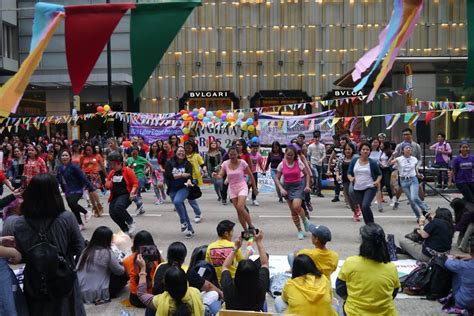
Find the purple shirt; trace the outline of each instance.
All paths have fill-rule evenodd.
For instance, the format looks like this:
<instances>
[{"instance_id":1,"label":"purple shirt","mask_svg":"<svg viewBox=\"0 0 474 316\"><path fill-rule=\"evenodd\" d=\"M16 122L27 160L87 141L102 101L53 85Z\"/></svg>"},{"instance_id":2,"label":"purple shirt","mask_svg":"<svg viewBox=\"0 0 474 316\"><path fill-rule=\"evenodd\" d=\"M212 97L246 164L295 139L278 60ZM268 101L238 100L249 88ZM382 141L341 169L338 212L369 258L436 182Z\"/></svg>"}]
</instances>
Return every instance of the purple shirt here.
<instances>
[{"instance_id":1,"label":"purple shirt","mask_svg":"<svg viewBox=\"0 0 474 316\"><path fill-rule=\"evenodd\" d=\"M463 157L459 155L459 156L455 157L452 162L452 169L454 170L455 174L455 182L458 183L470 183L474 182L473 179L473 174L472 170L474 165L474 156L470 154L467 158L463 158Z\"/></svg>"},{"instance_id":2,"label":"purple shirt","mask_svg":"<svg viewBox=\"0 0 474 316\"><path fill-rule=\"evenodd\" d=\"M453 151L452 150L450 144L446 142L444 142L441 144L438 142L429 147L431 148L430 149L435 151L435 162L436 164L447 163L449 160L449 155ZM449 153L449 154L446 153L441 153L440 149L441 150L442 150Z\"/></svg>"}]
</instances>

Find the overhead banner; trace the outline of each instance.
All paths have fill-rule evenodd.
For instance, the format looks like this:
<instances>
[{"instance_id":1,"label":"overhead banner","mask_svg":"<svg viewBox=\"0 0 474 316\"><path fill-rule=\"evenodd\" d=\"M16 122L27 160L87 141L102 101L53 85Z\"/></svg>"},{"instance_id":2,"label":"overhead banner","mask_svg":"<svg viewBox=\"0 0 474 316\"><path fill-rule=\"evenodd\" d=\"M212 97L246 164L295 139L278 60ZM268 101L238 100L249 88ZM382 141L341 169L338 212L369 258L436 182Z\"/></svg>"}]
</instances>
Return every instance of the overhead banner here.
<instances>
[{"instance_id":1,"label":"overhead banner","mask_svg":"<svg viewBox=\"0 0 474 316\"><path fill-rule=\"evenodd\" d=\"M78 95L81 91L100 55L110 38L114 30L127 10L135 7L135 3L116 3L112 4L100 4L88 5L66 6L65 33L66 57L72 88L74 95Z\"/></svg>"},{"instance_id":2,"label":"overhead banner","mask_svg":"<svg viewBox=\"0 0 474 316\"><path fill-rule=\"evenodd\" d=\"M161 126L150 126L139 124L130 124L129 129L129 137L136 137L140 136L144 138L146 144L150 144L159 140L168 140L169 136L175 134L179 136L183 135L181 127Z\"/></svg>"},{"instance_id":3,"label":"overhead banner","mask_svg":"<svg viewBox=\"0 0 474 316\"><path fill-rule=\"evenodd\" d=\"M139 94L170 45L192 11L196 6L201 5L200 0L182 0L178 1L157 3L137 3L135 9L131 11L130 34L130 42L134 99L138 98Z\"/></svg>"},{"instance_id":4,"label":"overhead banner","mask_svg":"<svg viewBox=\"0 0 474 316\"><path fill-rule=\"evenodd\" d=\"M305 135L306 139L312 139L314 130L319 130L321 133L321 140L324 142L332 142L332 137L334 133L334 128L329 126L323 120L321 124L314 124L314 121L310 122L303 120L295 121L288 124L289 122L282 121L278 122L265 122L265 120L259 120L260 126L260 133L259 138L261 144L270 145L275 141L281 142L279 144L285 145L290 142L291 139L296 138L300 134Z\"/></svg>"}]
</instances>

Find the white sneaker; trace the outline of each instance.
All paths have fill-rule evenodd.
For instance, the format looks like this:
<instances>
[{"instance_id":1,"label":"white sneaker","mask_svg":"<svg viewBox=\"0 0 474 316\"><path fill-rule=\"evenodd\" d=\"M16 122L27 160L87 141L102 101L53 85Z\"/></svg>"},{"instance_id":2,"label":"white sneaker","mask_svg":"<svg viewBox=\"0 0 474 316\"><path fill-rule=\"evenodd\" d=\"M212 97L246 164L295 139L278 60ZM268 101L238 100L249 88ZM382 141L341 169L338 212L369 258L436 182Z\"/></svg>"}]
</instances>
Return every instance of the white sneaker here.
<instances>
[{"instance_id":1,"label":"white sneaker","mask_svg":"<svg viewBox=\"0 0 474 316\"><path fill-rule=\"evenodd\" d=\"M396 201L396 197L393 197L389 205L391 207L393 207Z\"/></svg>"},{"instance_id":2,"label":"white sneaker","mask_svg":"<svg viewBox=\"0 0 474 316\"><path fill-rule=\"evenodd\" d=\"M129 235L133 234L136 229L136 222L134 221L135 222L131 222L133 223L128 225L129 228L128 233Z\"/></svg>"},{"instance_id":3,"label":"white sneaker","mask_svg":"<svg viewBox=\"0 0 474 316\"><path fill-rule=\"evenodd\" d=\"M252 205L257 206L259 206L260 205L258 201L257 200L253 200L252 203Z\"/></svg>"},{"instance_id":4,"label":"white sneaker","mask_svg":"<svg viewBox=\"0 0 474 316\"><path fill-rule=\"evenodd\" d=\"M145 213L145 211L143 205L144 204L140 205L141 206L137 207L136 211L136 215L141 215Z\"/></svg>"},{"instance_id":5,"label":"white sneaker","mask_svg":"<svg viewBox=\"0 0 474 316\"><path fill-rule=\"evenodd\" d=\"M90 221L88 220L90 220L92 216L92 212L88 211L85 215L84 218L85 216L85 221L86 223Z\"/></svg>"},{"instance_id":6,"label":"white sneaker","mask_svg":"<svg viewBox=\"0 0 474 316\"><path fill-rule=\"evenodd\" d=\"M193 231L188 230L184 231L185 238L188 239L193 238L195 233L194 232L194 231Z\"/></svg>"},{"instance_id":7,"label":"white sneaker","mask_svg":"<svg viewBox=\"0 0 474 316\"><path fill-rule=\"evenodd\" d=\"M195 216L194 221L196 223L200 223L202 218L200 217L202 216Z\"/></svg>"}]
</instances>

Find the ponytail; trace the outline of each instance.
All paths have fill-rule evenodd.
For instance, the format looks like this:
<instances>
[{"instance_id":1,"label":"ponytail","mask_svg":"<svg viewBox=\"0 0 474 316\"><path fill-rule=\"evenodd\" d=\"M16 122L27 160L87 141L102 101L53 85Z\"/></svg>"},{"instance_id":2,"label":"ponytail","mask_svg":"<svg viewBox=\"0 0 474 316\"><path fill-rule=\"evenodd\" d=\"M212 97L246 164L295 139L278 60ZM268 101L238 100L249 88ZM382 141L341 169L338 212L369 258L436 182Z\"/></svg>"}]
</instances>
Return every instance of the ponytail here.
<instances>
[{"instance_id":1,"label":"ponytail","mask_svg":"<svg viewBox=\"0 0 474 316\"><path fill-rule=\"evenodd\" d=\"M184 303L180 300L175 300L176 304L176 308L173 314L173 316L192 316L192 313L190 308L189 305Z\"/></svg>"}]
</instances>

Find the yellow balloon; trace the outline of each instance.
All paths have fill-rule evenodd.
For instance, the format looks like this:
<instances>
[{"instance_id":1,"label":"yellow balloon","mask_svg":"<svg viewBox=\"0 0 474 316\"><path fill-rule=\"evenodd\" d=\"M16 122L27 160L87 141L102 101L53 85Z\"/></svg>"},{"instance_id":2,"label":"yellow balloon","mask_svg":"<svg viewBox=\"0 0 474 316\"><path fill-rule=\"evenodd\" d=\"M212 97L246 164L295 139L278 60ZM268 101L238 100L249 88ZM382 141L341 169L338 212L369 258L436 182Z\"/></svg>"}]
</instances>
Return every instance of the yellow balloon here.
<instances>
[{"instance_id":1,"label":"yellow balloon","mask_svg":"<svg viewBox=\"0 0 474 316\"><path fill-rule=\"evenodd\" d=\"M182 115L182 119L184 120L188 120L187 119L189 115L186 113Z\"/></svg>"},{"instance_id":2,"label":"yellow balloon","mask_svg":"<svg viewBox=\"0 0 474 316\"><path fill-rule=\"evenodd\" d=\"M243 125L242 123L241 130L246 131L247 131L248 127L248 126L245 122Z\"/></svg>"},{"instance_id":3,"label":"yellow balloon","mask_svg":"<svg viewBox=\"0 0 474 316\"><path fill-rule=\"evenodd\" d=\"M200 112L197 116L199 120L202 120L204 117L205 116L201 113Z\"/></svg>"},{"instance_id":4,"label":"yellow balloon","mask_svg":"<svg viewBox=\"0 0 474 316\"><path fill-rule=\"evenodd\" d=\"M104 111L107 112L111 110L110 106L107 104L108 105L104 105Z\"/></svg>"},{"instance_id":5,"label":"yellow balloon","mask_svg":"<svg viewBox=\"0 0 474 316\"><path fill-rule=\"evenodd\" d=\"M222 112L223 111L220 110L216 111L215 115L219 118L221 117L222 113Z\"/></svg>"},{"instance_id":6,"label":"yellow balloon","mask_svg":"<svg viewBox=\"0 0 474 316\"><path fill-rule=\"evenodd\" d=\"M248 126L248 131L250 132L254 132L255 130L255 126L251 125Z\"/></svg>"},{"instance_id":7,"label":"yellow balloon","mask_svg":"<svg viewBox=\"0 0 474 316\"><path fill-rule=\"evenodd\" d=\"M188 129L190 128L184 127L182 131L184 132L182 133L186 135L189 134L190 130Z\"/></svg>"}]
</instances>

